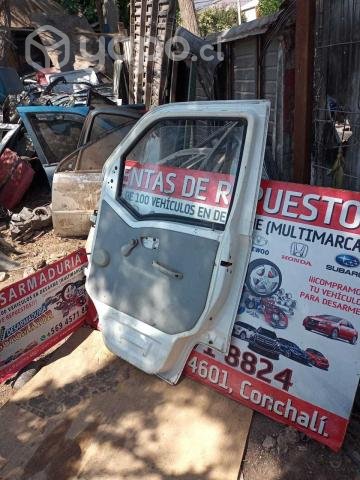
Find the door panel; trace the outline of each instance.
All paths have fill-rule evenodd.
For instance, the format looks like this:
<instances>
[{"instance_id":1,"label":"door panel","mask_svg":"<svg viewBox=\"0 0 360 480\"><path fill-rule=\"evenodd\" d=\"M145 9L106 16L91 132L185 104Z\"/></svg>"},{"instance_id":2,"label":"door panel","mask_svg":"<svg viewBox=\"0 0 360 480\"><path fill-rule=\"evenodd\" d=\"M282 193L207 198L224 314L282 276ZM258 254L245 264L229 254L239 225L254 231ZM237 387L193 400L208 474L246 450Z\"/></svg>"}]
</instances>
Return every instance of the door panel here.
<instances>
[{"instance_id":1,"label":"door panel","mask_svg":"<svg viewBox=\"0 0 360 480\"><path fill-rule=\"evenodd\" d=\"M52 187L52 213L54 232L58 235L64 237L86 237L90 229L90 218L94 211L97 207L100 195L102 177L101 172L90 172L84 173L77 171L71 172L55 172Z\"/></svg>"},{"instance_id":2,"label":"door panel","mask_svg":"<svg viewBox=\"0 0 360 480\"><path fill-rule=\"evenodd\" d=\"M165 105L155 109L142 118L111 156L106 164L99 211L92 245L87 283L87 289L97 308L104 341L113 352L147 372L158 375L171 383L177 383L187 358L196 343L205 343L222 352L227 352L250 256L251 239L262 168L270 103L263 101L221 101Z\"/></svg>"},{"instance_id":3,"label":"door panel","mask_svg":"<svg viewBox=\"0 0 360 480\"><path fill-rule=\"evenodd\" d=\"M16 108L33 143L37 154L41 162L44 166L58 164L64 157L68 155L76 149L85 119L89 109L88 107L76 107L72 108L45 106L25 106Z\"/></svg>"},{"instance_id":4,"label":"door panel","mask_svg":"<svg viewBox=\"0 0 360 480\"><path fill-rule=\"evenodd\" d=\"M205 307L219 241L169 230L149 227L139 228L136 231L122 220L118 221L116 214L108 204L104 202L98 228L102 231L101 250L111 252L116 247L117 254L111 256L111 269L100 268L97 273L93 294L109 306L170 335L188 331L194 327ZM131 248L134 239L138 242L129 253L125 247ZM182 278L177 278L172 272L179 273ZM185 250L187 255L177 255ZM98 253L95 247L94 256Z\"/></svg>"}]
</instances>

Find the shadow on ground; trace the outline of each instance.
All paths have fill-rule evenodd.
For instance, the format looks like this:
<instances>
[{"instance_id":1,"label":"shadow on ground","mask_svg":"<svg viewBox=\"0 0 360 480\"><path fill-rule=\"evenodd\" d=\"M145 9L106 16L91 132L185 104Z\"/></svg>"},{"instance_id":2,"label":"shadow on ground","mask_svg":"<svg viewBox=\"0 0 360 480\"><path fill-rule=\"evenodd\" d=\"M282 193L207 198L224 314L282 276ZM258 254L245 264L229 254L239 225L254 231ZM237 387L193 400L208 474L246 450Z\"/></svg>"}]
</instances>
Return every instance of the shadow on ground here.
<instances>
[{"instance_id":1,"label":"shadow on ground","mask_svg":"<svg viewBox=\"0 0 360 480\"><path fill-rule=\"evenodd\" d=\"M252 414L248 410L208 389L187 379L183 380L178 386L172 387L154 377L146 375L110 354L103 347L99 332L94 332L87 337L89 331L81 330L82 342L76 335L54 355L53 360L1 410L2 432L0 440L0 478L15 480L67 480L71 479L92 480L108 479L185 480L236 480Z\"/></svg>"}]
</instances>

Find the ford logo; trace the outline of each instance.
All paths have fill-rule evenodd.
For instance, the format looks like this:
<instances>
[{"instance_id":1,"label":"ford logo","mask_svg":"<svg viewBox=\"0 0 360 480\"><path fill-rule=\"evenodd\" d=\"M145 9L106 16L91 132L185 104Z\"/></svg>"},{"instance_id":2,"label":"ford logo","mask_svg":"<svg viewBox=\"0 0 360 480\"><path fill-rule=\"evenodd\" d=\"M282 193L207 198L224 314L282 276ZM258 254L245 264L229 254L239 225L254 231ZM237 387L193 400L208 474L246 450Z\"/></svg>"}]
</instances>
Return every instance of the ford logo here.
<instances>
[{"instance_id":1,"label":"ford logo","mask_svg":"<svg viewBox=\"0 0 360 480\"><path fill-rule=\"evenodd\" d=\"M337 256L336 255L335 261L340 265L344 267L351 268L355 268L359 266L360 265L360 261L357 257L350 255L346 254L342 254Z\"/></svg>"}]
</instances>

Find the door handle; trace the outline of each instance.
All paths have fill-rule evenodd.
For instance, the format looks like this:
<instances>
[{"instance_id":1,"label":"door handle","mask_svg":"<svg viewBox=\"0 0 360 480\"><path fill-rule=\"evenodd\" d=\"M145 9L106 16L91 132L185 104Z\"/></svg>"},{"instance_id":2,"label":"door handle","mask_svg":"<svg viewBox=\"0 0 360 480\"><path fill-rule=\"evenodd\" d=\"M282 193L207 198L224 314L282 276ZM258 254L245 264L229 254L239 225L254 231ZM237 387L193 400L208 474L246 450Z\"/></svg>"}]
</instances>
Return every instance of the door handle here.
<instances>
[{"instance_id":1,"label":"door handle","mask_svg":"<svg viewBox=\"0 0 360 480\"><path fill-rule=\"evenodd\" d=\"M152 263L153 267L160 271L163 274L175 279L181 279L183 278L183 274L179 272L172 270L156 261L153 261Z\"/></svg>"},{"instance_id":2,"label":"door handle","mask_svg":"<svg viewBox=\"0 0 360 480\"><path fill-rule=\"evenodd\" d=\"M124 257L128 257L136 246L138 245L139 241L136 239L132 239L129 243L122 246L121 248L121 252Z\"/></svg>"}]
</instances>

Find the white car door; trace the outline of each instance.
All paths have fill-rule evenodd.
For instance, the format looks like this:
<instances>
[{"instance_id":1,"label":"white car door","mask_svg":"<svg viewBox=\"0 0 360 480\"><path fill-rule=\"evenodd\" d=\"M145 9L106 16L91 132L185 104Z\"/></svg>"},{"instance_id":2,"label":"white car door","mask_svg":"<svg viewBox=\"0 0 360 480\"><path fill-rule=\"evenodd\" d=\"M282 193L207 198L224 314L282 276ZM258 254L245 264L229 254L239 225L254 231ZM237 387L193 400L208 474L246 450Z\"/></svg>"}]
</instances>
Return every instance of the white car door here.
<instances>
[{"instance_id":1,"label":"white car door","mask_svg":"<svg viewBox=\"0 0 360 480\"><path fill-rule=\"evenodd\" d=\"M89 264L87 289L96 306L105 343L112 352L148 373L158 375L170 383L178 381L188 356L195 345L201 342L222 352L227 353L251 251L251 239L263 162L270 105L268 101L217 101L176 103L155 108L141 119L107 161L104 171L104 179Z\"/></svg>"}]
</instances>

